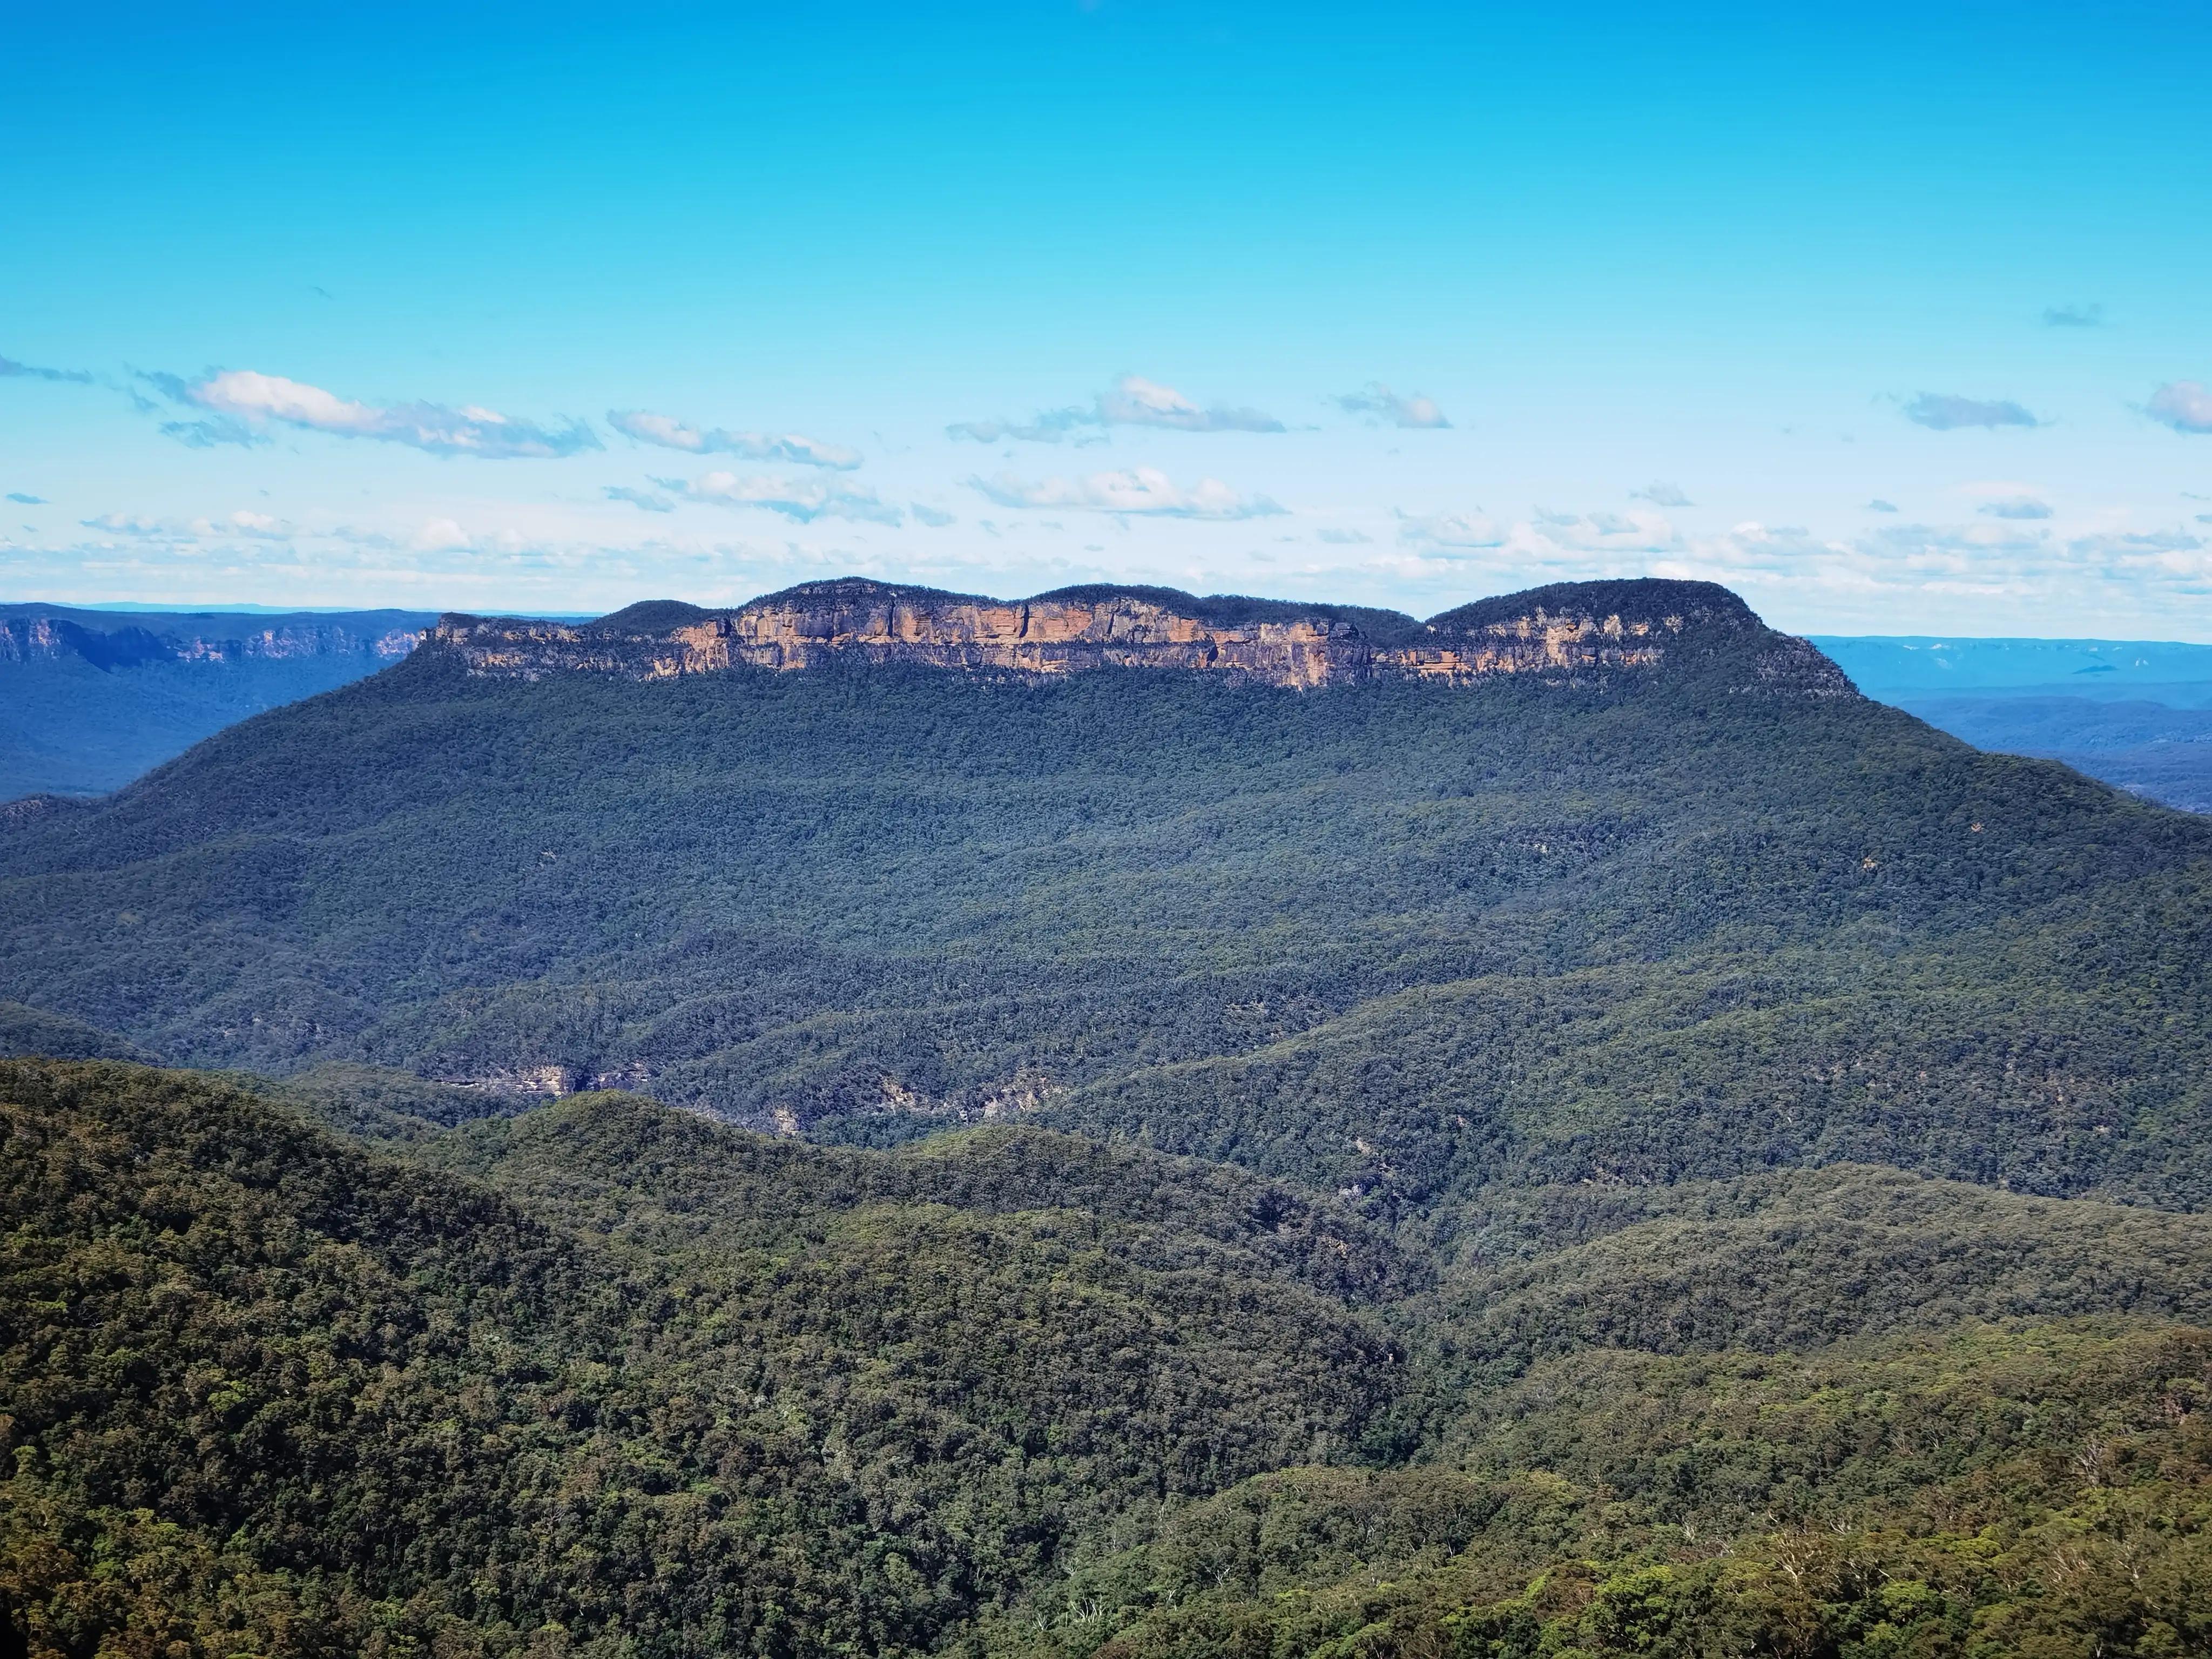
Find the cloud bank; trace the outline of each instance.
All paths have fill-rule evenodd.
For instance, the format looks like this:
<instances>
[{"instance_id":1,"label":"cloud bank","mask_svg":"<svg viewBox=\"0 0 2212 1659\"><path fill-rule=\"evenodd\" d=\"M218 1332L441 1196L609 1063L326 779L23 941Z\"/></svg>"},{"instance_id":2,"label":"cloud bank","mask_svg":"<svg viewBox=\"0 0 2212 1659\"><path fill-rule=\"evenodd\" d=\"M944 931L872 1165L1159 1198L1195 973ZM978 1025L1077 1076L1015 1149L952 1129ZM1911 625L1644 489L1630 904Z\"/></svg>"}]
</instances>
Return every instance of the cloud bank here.
<instances>
[{"instance_id":1,"label":"cloud bank","mask_svg":"<svg viewBox=\"0 0 2212 1659\"><path fill-rule=\"evenodd\" d=\"M606 416L609 425L636 441L696 454L732 453L749 459L782 462L843 471L857 469L864 459L856 450L795 434L776 434L695 428L671 417L643 410L612 410Z\"/></svg>"}]
</instances>

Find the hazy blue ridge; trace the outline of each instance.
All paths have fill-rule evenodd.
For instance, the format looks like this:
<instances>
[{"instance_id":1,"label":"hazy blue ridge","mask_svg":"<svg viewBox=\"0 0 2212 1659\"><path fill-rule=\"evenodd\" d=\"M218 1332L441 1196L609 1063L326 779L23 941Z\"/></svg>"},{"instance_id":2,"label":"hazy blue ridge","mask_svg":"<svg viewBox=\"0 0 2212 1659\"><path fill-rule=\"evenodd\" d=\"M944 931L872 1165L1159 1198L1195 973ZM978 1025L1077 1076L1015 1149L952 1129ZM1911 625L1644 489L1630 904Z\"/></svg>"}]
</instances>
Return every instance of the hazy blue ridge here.
<instances>
[{"instance_id":1,"label":"hazy blue ridge","mask_svg":"<svg viewBox=\"0 0 2212 1659\"><path fill-rule=\"evenodd\" d=\"M1937 637L1823 637L1814 640L1867 695L1897 706L1984 750L2059 759L2089 775L2166 805L2197 812L2212 811L2212 646L2169 642Z\"/></svg>"}]
</instances>

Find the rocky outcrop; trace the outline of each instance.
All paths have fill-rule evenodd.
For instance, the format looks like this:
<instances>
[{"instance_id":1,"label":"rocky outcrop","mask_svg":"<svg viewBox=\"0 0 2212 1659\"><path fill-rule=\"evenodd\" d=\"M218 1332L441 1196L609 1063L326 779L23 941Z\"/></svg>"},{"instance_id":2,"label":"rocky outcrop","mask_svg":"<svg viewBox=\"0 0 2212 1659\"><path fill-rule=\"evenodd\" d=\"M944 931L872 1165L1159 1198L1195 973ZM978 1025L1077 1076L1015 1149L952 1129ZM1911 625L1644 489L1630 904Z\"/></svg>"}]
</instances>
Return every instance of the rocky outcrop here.
<instances>
[{"instance_id":1,"label":"rocky outcrop","mask_svg":"<svg viewBox=\"0 0 2212 1659\"><path fill-rule=\"evenodd\" d=\"M1723 650L1745 660L1744 689L1848 696L1849 683L1813 647L1767 629L1736 596L1712 584L1645 581L1562 585L1465 606L1423 623L1396 612L1237 598L1202 598L1152 587L1079 587L1011 601L852 579L805 585L723 611L657 600L584 624L447 616L432 632L429 644L474 675L530 679L580 671L651 680L750 667L787 672L838 663L908 663L959 672L1048 677L1114 667L1210 672L1297 690L1393 678L1463 683L1515 674L1573 683L1650 675L1673 660L1707 659Z\"/></svg>"}]
</instances>

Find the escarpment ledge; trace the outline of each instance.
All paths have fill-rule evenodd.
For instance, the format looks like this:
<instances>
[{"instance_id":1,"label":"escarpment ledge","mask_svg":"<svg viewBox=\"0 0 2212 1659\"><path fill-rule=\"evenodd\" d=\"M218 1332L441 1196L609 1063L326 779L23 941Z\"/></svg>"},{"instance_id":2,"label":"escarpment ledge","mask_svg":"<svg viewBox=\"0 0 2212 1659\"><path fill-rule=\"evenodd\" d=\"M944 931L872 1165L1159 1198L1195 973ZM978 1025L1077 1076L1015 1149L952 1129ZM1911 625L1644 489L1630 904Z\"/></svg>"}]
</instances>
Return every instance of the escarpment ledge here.
<instances>
[{"instance_id":1,"label":"escarpment ledge","mask_svg":"<svg viewBox=\"0 0 2212 1659\"><path fill-rule=\"evenodd\" d=\"M1648 676L1669 665L1725 657L1741 660L1743 692L1856 696L1842 672L1808 643L1767 629L1735 594L1712 584L1650 580L1559 585L1462 606L1424 623L1395 611L1120 586L1077 586L1012 601L848 578L804 585L725 611L652 600L585 624L447 615L426 643L475 676L528 679L582 672L650 680L750 668L787 672L848 663L907 663L950 671L1042 678L1118 667L1212 672L1298 690L1396 678L1459 684L1515 675L1574 684Z\"/></svg>"}]
</instances>

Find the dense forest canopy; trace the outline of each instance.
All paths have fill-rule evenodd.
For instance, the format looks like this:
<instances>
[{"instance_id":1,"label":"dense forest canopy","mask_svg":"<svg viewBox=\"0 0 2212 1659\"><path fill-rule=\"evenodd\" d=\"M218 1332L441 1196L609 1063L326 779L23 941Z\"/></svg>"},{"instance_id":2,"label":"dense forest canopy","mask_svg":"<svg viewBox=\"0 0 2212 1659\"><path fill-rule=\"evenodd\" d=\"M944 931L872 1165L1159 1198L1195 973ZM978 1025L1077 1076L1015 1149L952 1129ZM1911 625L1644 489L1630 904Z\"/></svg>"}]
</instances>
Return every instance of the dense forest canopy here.
<instances>
[{"instance_id":1,"label":"dense forest canopy","mask_svg":"<svg viewBox=\"0 0 2212 1659\"><path fill-rule=\"evenodd\" d=\"M2203 1205L2212 1194L2205 1097L2212 824L2136 803L2054 765L1985 756L1857 696L1779 692L1758 673L1780 646L1727 595L1656 669L1290 690L1199 672L975 675L892 663L639 679L580 671L526 681L473 675L434 644L383 675L242 724L100 805L20 815L0 829L0 995L94 1026L167 1060L280 1073L362 1061L507 1093L616 1085L750 1125L876 1144L1006 1113L1359 1192L1395 1215L1501 1180L1667 1179L1853 1158L2027 1190ZM1673 584L1623 584L1601 596L1613 609L1689 610Z\"/></svg>"},{"instance_id":2,"label":"dense forest canopy","mask_svg":"<svg viewBox=\"0 0 2212 1659\"><path fill-rule=\"evenodd\" d=\"M242 724L100 804L37 803L0 821L0 1659L960 1655L970 1659L1504 1659L1640 1655L2148 1658L2212 1650L2212 1138L2204 1133L2212 829L2045 763L1986 756L1852 695L1719 590L1624 584L1543 600L1718 619L1645 660L1292 688L1219 672L965 672L887 659L708 672L541 672L571 628L504 677L436 642L376 677ZM651 634L712 616L656 605L604 623L649 669ZM1518 626L1522 596L1468 608L1454 629Z\"/></svg>"}]
</instances>

